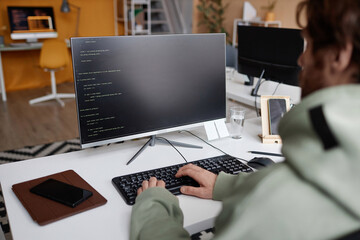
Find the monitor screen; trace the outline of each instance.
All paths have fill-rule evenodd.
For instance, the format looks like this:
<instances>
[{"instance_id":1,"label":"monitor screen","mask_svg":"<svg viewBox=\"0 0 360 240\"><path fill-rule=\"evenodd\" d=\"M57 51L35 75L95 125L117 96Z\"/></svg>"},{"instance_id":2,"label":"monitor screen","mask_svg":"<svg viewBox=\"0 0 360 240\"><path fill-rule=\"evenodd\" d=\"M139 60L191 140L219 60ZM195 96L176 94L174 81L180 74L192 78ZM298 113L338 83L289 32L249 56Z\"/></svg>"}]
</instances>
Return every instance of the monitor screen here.
<instances>
[{"instance_id":1,"label":"monitor screen","mask_svg":"<svg viewBox=\"0 0 360 240\"><path fill-rule=\"evenodd\" d=\"M17 40L21 39L25 39L30 42L35 41L40 38L56 38L57 36L55 21L54 15L52 7L8 7L8 13L10 25L11 33L11 39Z\"/></svg>"},{"instance_id":2,"label":"monitor screen","mask_svg":"<svg viewBox=\"0 0 360 240\"><path fill-rule=\"evenodd\" d=\"M264 69L265 69L263 78L274 81L296 86L298 85L298 75L301 69L297 64L297 60L304 48L304 41L301 35L301 31L297 29L276 28L238 25L238 72L253 77L259 77Z\"/></svg>"},{"instance_id":3,"label":"monitor screen","mask_svg":"<svg viewBox=\"0 0 360 240\"><path fill-rule=\"evenodd\" d=\"M80 139L83 147L88 147L178 130L201 125L205 122L220 119L226 119L225 72L225 34L179 34L177 35L96 37L90 38L71 38L71 45Z\"/></svg>"}]
</instances>

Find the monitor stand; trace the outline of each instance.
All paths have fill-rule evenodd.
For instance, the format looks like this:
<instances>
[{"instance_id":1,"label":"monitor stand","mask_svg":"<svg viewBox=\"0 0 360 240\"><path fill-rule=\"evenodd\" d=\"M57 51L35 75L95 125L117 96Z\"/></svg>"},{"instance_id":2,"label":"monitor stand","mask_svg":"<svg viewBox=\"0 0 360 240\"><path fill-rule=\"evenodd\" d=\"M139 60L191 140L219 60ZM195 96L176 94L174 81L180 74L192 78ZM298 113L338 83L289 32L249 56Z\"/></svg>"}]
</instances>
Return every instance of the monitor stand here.
<instances>
[{"instance_id":1,"label":"monitor stand","mask_svg":"<svg viewBox=\"0 0 360 240\"><path fill-rule=\"evenodd\" d=\"M251 96L259 97L258 92L262 78L263 78L265 71L265 69L263 69L258 81L257 84L256 84L254 89L252 89L251 94Z\"/></svg>"},{"instance_id":2,"label":"monitor stand","mask_svg":"<svg viewBox=\"0 0 360 240\"><path fill-rule=\"evenodd\" d=\"M254 81L254 77L247 75L247 76L249 80L250 81L246 81L244 84L244 85L251 86L253 85Z\"/></svg>"},{"instance_id":3,"label":"monitor stand","mask_svg":"<svg viewBox=\"0 0 360 240\"><path fill-rule=\"evenodd\" d=\"M132 161L136 159L138 155L139 155L149 146L155 146L156 142L161 141L159 142L164 142L171 145L176 146L190 148L195 148L202 149L202 147L200 146L173 141L167 140L164 138L156 137L156 135L154 135L150 137L150 138L135 155L125 164L128 165L132 162Z\"/></svg>"}]
</instances>

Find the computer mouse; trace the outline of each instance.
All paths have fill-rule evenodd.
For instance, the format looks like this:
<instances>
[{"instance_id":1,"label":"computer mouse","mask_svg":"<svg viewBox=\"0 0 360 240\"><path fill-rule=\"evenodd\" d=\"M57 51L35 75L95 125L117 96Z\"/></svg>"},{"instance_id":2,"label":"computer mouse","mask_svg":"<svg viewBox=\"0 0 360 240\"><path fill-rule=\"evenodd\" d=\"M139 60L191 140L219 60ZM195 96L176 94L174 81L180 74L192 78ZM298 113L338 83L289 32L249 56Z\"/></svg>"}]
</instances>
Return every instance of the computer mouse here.
<instances>
[{"instance_id":1,"label":"computer mouse","mask_svg":"<svg viewBox=\"0 0 360 240\"><path fill-rule=\"evenodd\" d=\"M256 169L260 169L268 166L274 163L275 162L271 159L266 157L256 157L252 159L246 164L249 165L251 167Z\"/></svg>"}]
</instances>

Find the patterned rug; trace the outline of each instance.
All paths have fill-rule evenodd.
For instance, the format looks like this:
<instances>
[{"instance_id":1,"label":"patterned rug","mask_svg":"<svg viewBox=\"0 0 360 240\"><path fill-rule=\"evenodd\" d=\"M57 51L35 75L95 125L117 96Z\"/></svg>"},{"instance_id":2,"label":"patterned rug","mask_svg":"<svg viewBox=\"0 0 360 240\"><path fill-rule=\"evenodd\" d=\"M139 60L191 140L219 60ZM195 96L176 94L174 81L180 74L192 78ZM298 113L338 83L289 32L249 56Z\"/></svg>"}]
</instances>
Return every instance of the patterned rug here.
<instances>
[{"instance_id":1,"label":"patterned rug","mask_svg":"<svg viewBox=\"0 0 360 240\"><path fill-rule=\"evenodd\" d=\"M80 143L80 139L73 139L71 140L57 142L41 145L33 146L29 146L19 149L0 152L0 164L8 163L35 158L47 156L75 151L81 150ZM6 240L12 240L11 231L8 221L3 197L0 185L0 224L3 231L5 235ZM208 240L213 238L213 229L208 229L192 235L191 238L193 240Z\"/></svg>"},{"instance_id":2,"label":"patterned rug","mask_svg":"<svg viewBox=\"0 0 360 240\"><path fill-rule=\"evenodd\" d=\"M80 144L80 139L74 139L72 140L63 141L34 146L29 146L19 149L0 152L0 164L35 158L53 155L57 154L70 152L79 150L81 149Z\"/></svg>"},{"instance_id":3,"label":"patterned rug","mask_svg":"<svg viewBox=\"0 0 360 240\"><path fill-rule=\"evenodd\" d=\"M3 197L1 189L1 186L0 189L0 224L1 227L0 232L1 230L2 229L6 239L9 240L13 239L12 238L10 231L10 227L8 221L6 211ZM0 233L0 240L1 238L1 231Z\"/></svg>"}]
</instances>

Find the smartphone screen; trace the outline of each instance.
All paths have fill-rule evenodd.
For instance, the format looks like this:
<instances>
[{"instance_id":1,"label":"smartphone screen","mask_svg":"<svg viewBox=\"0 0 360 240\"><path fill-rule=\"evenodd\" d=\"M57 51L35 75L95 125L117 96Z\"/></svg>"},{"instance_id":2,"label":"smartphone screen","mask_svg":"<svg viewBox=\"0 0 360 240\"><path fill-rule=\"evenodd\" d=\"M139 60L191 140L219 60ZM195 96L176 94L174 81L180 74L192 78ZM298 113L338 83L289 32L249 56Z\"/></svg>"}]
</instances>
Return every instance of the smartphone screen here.
<instances>
[{"instance_id":1,"label":"smartphone screen","mask_svg":"<svg viewBox=\"0 0 360 240\"><path fill-rule=\"evenodd\" d=\"M286 100L284 99L270 99L268 100L269 112L270 130L270 134L273 135L278 135L278 125L280 120L286 112Z\"/></svg>"},{"instance_id":2,"label":"smartphone screen","mask_svg":"<svg viewBox=\"0 0 360 240\"><path fill-rule=\"evenodd\" d=\"M87 199L92 196L92 192L84 189L79 188L69 184L53 179L49 179L41 183L30 189L30 192L47 198L61 203L71 207L75 207L76 206Z\"/></svg>"}]
</instances>

